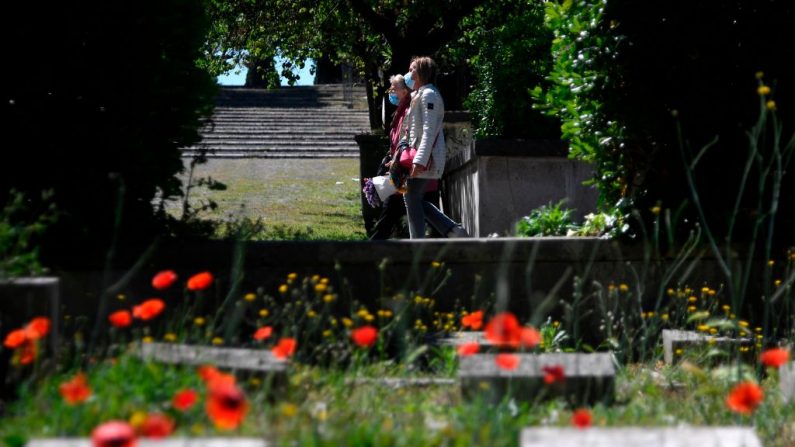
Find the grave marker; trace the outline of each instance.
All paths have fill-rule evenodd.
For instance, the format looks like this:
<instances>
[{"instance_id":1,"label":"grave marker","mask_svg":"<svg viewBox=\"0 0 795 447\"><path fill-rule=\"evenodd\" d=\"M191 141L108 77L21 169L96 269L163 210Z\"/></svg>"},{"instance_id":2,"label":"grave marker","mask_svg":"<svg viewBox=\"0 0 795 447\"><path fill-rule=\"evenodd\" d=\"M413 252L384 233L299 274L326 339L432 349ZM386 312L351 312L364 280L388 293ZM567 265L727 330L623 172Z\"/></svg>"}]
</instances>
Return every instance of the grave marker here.
<instances>
[{"instance_id":1,"label":"grave marker","mask_svg":"<svg viewBox=\"0 0 795 447\"><path fill-rule=\"evenodd\" d=\"M584 429L541 427L522 429L519 447L639 447L762 447L762 444L752 428L742 427L644 427L588 428Z\"/></svg>"}]
</instances>

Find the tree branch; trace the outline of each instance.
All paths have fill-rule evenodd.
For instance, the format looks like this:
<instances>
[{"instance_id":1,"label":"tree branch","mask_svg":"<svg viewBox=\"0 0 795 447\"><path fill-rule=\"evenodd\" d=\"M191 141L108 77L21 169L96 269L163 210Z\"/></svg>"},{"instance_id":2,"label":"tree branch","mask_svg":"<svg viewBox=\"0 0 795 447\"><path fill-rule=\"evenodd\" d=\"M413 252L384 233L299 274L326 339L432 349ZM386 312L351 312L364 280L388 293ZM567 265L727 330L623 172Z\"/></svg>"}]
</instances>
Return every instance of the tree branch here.
<instances>
[{"instance_id":1,"label":"tree branch","mask_svg":"<svg viewBox=\"0 0 795 447\"><path fill-rule=\"evenodd\" d=\"M390 46L401 38L396 25L396 17L389 17L377 13L367 4L365 0L348 0L352 10L361 16L372 28L374 32L383 34Z\"/></svg>"}]
</instances>

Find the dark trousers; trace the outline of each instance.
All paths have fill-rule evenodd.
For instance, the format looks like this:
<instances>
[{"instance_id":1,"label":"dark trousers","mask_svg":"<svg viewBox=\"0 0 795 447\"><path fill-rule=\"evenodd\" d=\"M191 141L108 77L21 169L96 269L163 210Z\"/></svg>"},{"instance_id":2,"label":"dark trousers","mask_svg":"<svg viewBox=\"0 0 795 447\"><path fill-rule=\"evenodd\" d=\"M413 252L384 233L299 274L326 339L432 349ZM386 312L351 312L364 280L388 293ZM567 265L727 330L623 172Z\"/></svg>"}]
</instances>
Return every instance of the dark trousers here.
<instances>
[{"instance_id":1,"label":"dark trousers","mask_svg":"<svg viewBox=\"0 0 795 447\"><path fill-rule=\"evenodd\" d=\"M401 225L401 218L406 215L406 209L403 196L398 193L389 197L382 206L381 213L373 227L373 231L370 236L370 240L383 240L388 239L396 233L396 237L401 238L409 238L408 229ZM424 193L424 200L428 201L438 207L440 195L438 190ZM431 233L430 237L436 238L441 236L431 226Z\"/></svg>"}]
</instances>

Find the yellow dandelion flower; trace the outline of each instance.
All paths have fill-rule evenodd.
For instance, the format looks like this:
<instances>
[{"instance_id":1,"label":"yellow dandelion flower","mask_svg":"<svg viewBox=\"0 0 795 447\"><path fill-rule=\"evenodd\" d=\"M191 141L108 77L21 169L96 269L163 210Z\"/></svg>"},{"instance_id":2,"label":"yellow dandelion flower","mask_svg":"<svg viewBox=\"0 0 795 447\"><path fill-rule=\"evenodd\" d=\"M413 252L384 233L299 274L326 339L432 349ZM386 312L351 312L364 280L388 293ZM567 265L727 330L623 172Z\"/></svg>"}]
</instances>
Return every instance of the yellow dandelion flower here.
<instances>
[{"instance_id":1,"label":"yellow dandelion flower","mask_svg":"<svg viewBox=\"0 0 795 447\"><path fill-rule=\"evenodd\" d=\"M776 287L780 287L782 283L782 280L778 279L774 281L774 286Z\"/></svg>"},{"instance_id":2,"label":"yellow dandelion flower","mask_svg":"<svg viewBox=\"0 0 795 447\"><path fill-rule=\"evenodd\" d=\"M651 311L650 311L647 313L647 317L650 318L651 318L655 316L655 312Z\"/></svg>"},{"instance_id":3,"label":"yellow dandelion flower","mask_svg":"<svg viewBox=\"0 0 795 447\"><path fill-rule=\"evenodd\" d=\"M711 337L709 339L708 337L707 343L710 345L715 345L717 344L717 340L715 338Z\"/></svg>"},{"instance_id":4,"label":"yellow dandelion flower","mask_svg":"<svg viewBox=\"0 0 795 447\"><path fill-rule=\"evenodd\" d=\"M298 406L294 404L290 403L283 403L281 406L281 411L282 415L288 418L291 418L295 416L298 412Z\"/></svg>"},{"instance_id":5,"label":"yellow dandelion flower","mask_svg":"<svg viewBox=\"0 0 795 447\"><path fill-rule=\"evenodd\" d=\"M728 305L723 305L722 308L725 312L729 312L731 309L732 308Z\"/></svg>"},{"instance_id":6,"label":"yellow dandelion flower","mask_svg":"<svg viewBox=\"0 0 795 447\"><path fill-rule=\"evenodd\" d=\"M739 326L743 328L745 328L749 327L749 323L748 322L744 320L740 320L738 323Z\"/></svg>"},{"instance_id":7,"label":"yellow dandelion flower","mask_svg":"<svg viewBox=\"0 0 795 447\"><path fill-rule=\"evenodd\" d=\"M287 293L288 289L288 285L286 284L281 284L278 289L279 293L283 294Z\"/></svg>"},{"instance_id":8,"label":"yellow dandelion flower","mask_svg":"<svg viewBox=\"0 0 795 447\"><path fill-rule=\"evenodd\" d=\"M423 297L419 295L415 296L414 300L416 304L422 304L423 302Z\"/></svg>"},{"instance_id":9,"label":"yellow dandelion flower","mask_svg":"<svg viewBox=\"0 0 795 447\"><path fill-rule=\"evenodd\" d=\"M432 260L431 265L433 268L437 268L441 267L442 263L437 261L433 261Z\"/></svg>"},{"instance_id":10,"label":"yellow dandelion flower","mask_svg":"<svg viewBox=\"0 0 795 447\"><path fill-rule=\"evenodd\" d=\"M311 277L311 281L315 283L319 282L320 278L320 276L318 275L314 275Z\"/></svg>"},{"instance_id":11,"label":"yellow dandelion flower","mask_svg":"<svg viewBox=\"0 0 795 447\"><path fill-rule=\"evenodd\" d=\"M307 311L307 317L311 319L311 318L315 318L317 315L317 313L313 310L309 309L311 310Z\"/></svg>"},{"instance_id":12,"label":"yellow dandelion flower","mask_svg":"<svg viewBox=\"0 0 795 447\"><path fill-rule=\"evenodd\" d=\"M369 313L367 309L363 308L362 308L357 312L357 316L358 316L361 318L365 318Z\"/></svg>"},{"instance_id":13,"label":"yellow dandelion flower","mask_svg":"<svg viewBox=\"0 0 795 447\"><path fill-rule=\"evenodd\" d=\"M172 333L166 333L163 338L164 338L165 341L171 342L175 342L177 339L177 338L176 334Z\"/></svg>"},{"instance_id":14,"label":"yellow dandelion flower","mask_svg":"<svg viewBox=\"0 0 795 447\"><path fill-rule=\"evenodd\" d=\"M219 337L213 337L211 341L212 344L217 346L218 345L222 345L224 342L223 338Z\"/></svg>"},{"instance_id":15,"label":"yellow dandelion flower","mask_svg":"<svg viewBox=\"0 0 795 447\"><path fill-rule=\"evenodd\" d=\"M705 294L709 293L710 289L711 288L704 286L706 287L702 287L701 292Z\"/></svg>"},{"instance_id":16,"label":"yellow dandelion flower","mask_svg":"<svg viewBox=\"0 0 795 447\"><path fill-rule=\"evenodd\" d=\"M372 322L373 321L375 317L373 315L369 314L364 317L365 321L370 322Z\"/></svg>"},{"instance_id":17,"label":"yellow dandelion flower","mask_svg":"<svg viewBox=\"0 0 795 447\"><path fill-rule=\"evenodd\" d=\"M666 292L668 296L673 296L675 293L674 289L670 288L668 288Z\"/></svg>"},{"instance_id":18,"label":"yellow dandelion flower","mask_svg":"<svg viewBox=\"0 0 795 447\"><path fill-rule=\"evenodd\" d=\"M648 316L647 315L645 312L641 312L640 315L641 318L644 319Z\"/></svg>"},{"instance_id":19,"label":"yellow dandelion flower","mask_svg":"<svg viewBox=\"0 0 795 447\"><path fill-rule=\"evenodd\" d=\"M710 327L709 332L712 335L716 335L718 332L719 331L715 328L711 328Z\"/></svg>"},{"instance_id":20,"label":"yellow dandelion flower","mask_svg":"<svg viewBox=\"0 0 795 447\"><path fill-rule=\"evenodd\" d=\"M691 312L695 312L697 310L696 306L690 305L692 306L688 306L687 311L693 313Z\"/></svg>"},{"instance_id":21,"label":"yellow dandelion flower","mask_svg":"<svg viewBox=\"0 0 795 447\"><path fill-rule=\"evenodd\" d=\"M732 313L730 313L729 316L730 319L736 319L736 314Z\"/></svg>"},{"instance_id":22,"label":"yellow dandelion flower","mask_svg":"<svg viewBox=\"0 0 795 447\"><path fill-rule=\"evenodd\" d=\"M328 285L330 281L329 278L324 277L319 280L320 284L323 284Z\"/></svg>"},{"instance_id":23,"label":"yellow dandelion flower","mask_svg":"<svg viewBox=\"0 0 795 447\"><path fill-rule=\"evenodd\" d=\"M259 310L259 316L265 318L263 317L267 317L269 314L269 310L264 308Z\"/></svg>"},{"instance_id":24,"label":"yellow dandelion flower","mask_svg":"<svg viewBox=\"0 0 795 447\"><path fill-rule=\"evenodd\" d=\"M323 297L323 301L327 303L330 303L336 300L336 296L332 294L325 294Z\"/></svg>"},{"instance_id":25,"label":"yellow dandelion flower","mask_svg":"<svg viewBox=\"0 0 795 447\"><path fill-rule=\"evenodd\" d=\"M711 289L706 293L711 297L716 295L716 290L712 289Z\"/></svg>"},{"instance_id":26,"label":"yellow dandelion flower","mask_svg":"<svg viewBox=\"0 0 795 447\"><path fill-rule=\"evenodd\" d=\"M198 317L194 318L194 324L197 326L203 326L206 322L205 318L201 317Z\"/></svg>"},{"instance_id":27,"label":"yellow dandelion flower","mask_svg":"<svg viewBox=\"0 0 795 447\"><path fill-rule=\"evenodd\" d=\"M795 252L794 252L792 253L791 253L789 258L790 258L791 261L795 261Z\"/></svg>"},{"instance_id":28,"label":"yellow dandelion flower","mask_svg":"<svg viewBox=\"0 0 795 447\"><path fill-rule=\"evenodd\" d=\"M288 273L287 278L289 280L295 280L297 277L297 273L292 272L294 273Z\"/></svg>"},{"instance_id":29,"label":"yellow dandelion flower","mask_svg":"<svg viewBox=\"0 0 795 447\"><path fill-rule=\"evenodd\" d=\"M758 349L760 349L764 346L760 343L756 343L758 344L755 344L755 347Z\"/></svg>"},{"instance_id":30,"label":"yellow dandelion flower","mask_svg":"<svg viewBox=\"0 0 795 447\"><path fill-rule=\"evenodd\" d=\"M327 329L322 332L322 336L325 337L331 337L333 333L332 332L331 330Z\"/></svg>"},{"instance_id":31,"label":"yellow dandelion flower","mask_svg":"<svg viewBox=\"0 0 795 447\"><path fill-rule=\"evenodd\" d=\"M762 85L758 87L757 92L759 95L764 96L768 95L771 91L770 87L769 87L765 85Z\"/></svg>"},{"instance_id":32,"label":"yellow dandelion flower","mask_svg":"<svg viewBox=\"0 0 795 447\"><path fill-rule=\"evenodd\" d=\"M764 72L762 71L757 71L755 74L756 79L761 80L764 76Z\"/></svg>"},{"instance_id":33,"label":"yellow dandelion flower","mask_svg":"<svg viewBox=\"0 0 795 447\"><path fill-rule=\"evenodd\" d=\"M329 320L330 324L335 327L338 325L338 320L336 318L332 317Z\"/></svg>"},{"instance_id":34,"label":"yellow dandelion flower","mask_svg":"<svg viewBox=\"0 0 795 447\"><path fill-rule=\"evenodd\" d=\"M122 293L118 293L116 297L118 301L125 301L126 299L126 295Z\"/></svg>"},{"instance_id":35,"label":"yellow dandelion flower","mask_svg":"<svg viewBox=\"0 0 795 447\"><path fill-rule=\"evenodd\" d=\"M612 292L616 289L615 285L611 283L611 284L608 285L608 292Z\"/></svg>"},{"instance_id":36,"label":"yellow dandelion flower","mask_svg":"<svg viewBox=\"0 0 795 447\"><path fill-rule=\"evenodd\" d=\"M761 340L765 337L761 334L756 334L755 337L757 340Z\"/></svg>"},{"instance_id":37,"label":"yellow dandelion flower","mask_svg":"<svg viewBox=\"0 0 795 447\"><path fill-rule=\"evenodd\" d=\"M261 379L260 379L256 377L253 377L249 379L249 384L254 387L259 387L262 383Z\"/></svg>"},{"instance_id":38,"label":"yellow dandelion flower","mask_svg":"<svg viewBox=\"0 0 795 447\"><path fill-rule=\"evenodd\" d=\"M688 296L688 301L692 303L696 302L699 299L695 296L690 296L689 298Z\"/></svg>"},{"instance_id":39,"label":"yellow dandelion flower","mask_svg":"<svg viewBox=\"0 0 795 447\"><path fill-rule=\"evenodd\" d=\"M710 327L709 326L705 324L702 324L697 326L697 330L703 332L709 331Z\"/></svg>"},{"instance_id":40,"label":"yellow dandelion flower","mask_svg":"<svg viewBox=\"0 0 795 447\"><path fill-rule=\"evenodd\" d=\"M321 283L315 285L314 289L316 293L324 293L328 288L327 284Z\"/></svg>"},{"instance_id":41,"label":"yellow dandelion flower","mask_svg":"<svg viewBox=\"0 0 795 447\"><path fill-rule=\"evenodd\" d=\"M677 356L681 356L683 353L683 349L679 348L674 351Z\"/></svg>"},{"instance_id":42,"label":"yellow dandelion flower","mask_svg":"<svg viewBox=\"0 0 795 447\"><path fill-rule=\"evenodd\" d=\"M142 338L142 342L145 343L151 343L155 340L150 336L146 336Z\"/></svg>"},{"instance_id":43,"label":"yellow dandelion flower","mask_svg":"<svg viewBox=\"0 0 795 447\"><path fill-rule=\"evenodd\" d=\"M661 315L661 319L664 321L668 321L669 319L669 314L665 313Z\"/></svg>"},{"instance_id":44,"label":"yellow dandelion flower","mask_svg":"<svg viewBox=\"0 0 795 447\"><path fill-rule=\"evenodd\" d=\"M146 412L139 410L133 412L128 421L130 425L134 428L138 429L143 426L144 423L147 419L148 414Z\"/></svg>"},{"instance_id":45,"label":"yellow dandelion flower","mask_svg":"<svg viewBox=\"0 0 795 447\"><path fill-rule=\"evenodd\" d=\"M248 294L244 295L244 300L248 302L251 302L255 300L257 296L255 293L246 293Z\"/></svg>"},{"instance_id":46,"label":"yellow dandelion flower","mask_svg":"<svg viewBox=\"0 0 795 447\"><path fill-rule=\"evenodd\" d=\"M760 333L762 332L762 328L760 327L755 327L755 331L756 333Z\"/></svg>"},{"instance_id":47,"label":"yellow dandelion flower","mask_svg":"<svg viewBox=\"0 0 795 447\"><path fill-rule=\"evenodd\" d=\"M625 293L629 291L629 287L627 284L621 283L619 286L619 290L623 293Z\"/></svg>"},{"instance_id":48,"label":"yellow dandelion flower","mask_svg":"<svg viewBox=\"0 0 795 447\"><path fill-rule=\"evenodd\" d=\"M767 266L769 267L773 267L775 264L775 260L771 260L773 259L767 261Z\"/></svg>"},{"instance_id":49,"label":"yellow dandelion flower","mask_svg":"<svg viewBox=\"0 0 795 447\"><path fill-rule=\"evenodd\" d=\"M651 213L656 216L657 215L659 215L661 211L661 207L659 206L654 206L650 208Z\"/></svg>"},{"instance_id":50,"label":"yellow dandelion flower","mask_svg":"<svg viewBox=\"0 0 795 447\"><path fill-rule=\"evenodd\" d=\"M350 318L344 317L343 319L342 317L342 322L345 327L349 328L353 326L353 322Z\"/></svg>"},{"instance_id":51,"label":"yellow dandelion flower","mask_svg":"<svg viewBox=\"0 0 795 447\"><path fill-rule=\"evenodd\" d=\"M766 106L768 110L774 111L778 108L776 108L776 104L774 100L770 100L766 102Z\"/></svg>"},{"instance_id":52,"label":"yellow dandelion flower","mask_svg":"<svg viewBox=\"0 0 795 447\"><path fill-rule=\"evenodd\" d=\"M560 326L560 322L558 321L554 321L553 320L552 325L554 328L558 328Z\"/></svg>"}]
</instances>

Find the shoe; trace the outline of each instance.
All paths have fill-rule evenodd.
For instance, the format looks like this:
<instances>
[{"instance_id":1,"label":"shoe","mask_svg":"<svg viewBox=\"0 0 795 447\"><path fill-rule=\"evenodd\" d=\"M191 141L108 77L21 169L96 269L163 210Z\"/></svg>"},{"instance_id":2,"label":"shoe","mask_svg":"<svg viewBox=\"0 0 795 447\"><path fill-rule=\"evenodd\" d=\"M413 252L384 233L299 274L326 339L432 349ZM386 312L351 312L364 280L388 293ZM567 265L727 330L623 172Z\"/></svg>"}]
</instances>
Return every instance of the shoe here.
<instances>
[{"instance_id":1,"label":"shoe","mask_svg":"<svg viewBox=\"0 0 795 447\"><path fill-rule=\"evenodd\" d=\"M469 235L467 231L459 224L457 224L446 234L447 238L465 238L469 237Z\"/></svg>"}]
</instances>

